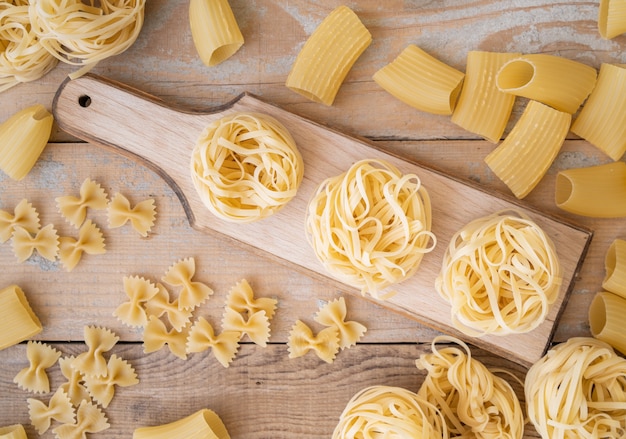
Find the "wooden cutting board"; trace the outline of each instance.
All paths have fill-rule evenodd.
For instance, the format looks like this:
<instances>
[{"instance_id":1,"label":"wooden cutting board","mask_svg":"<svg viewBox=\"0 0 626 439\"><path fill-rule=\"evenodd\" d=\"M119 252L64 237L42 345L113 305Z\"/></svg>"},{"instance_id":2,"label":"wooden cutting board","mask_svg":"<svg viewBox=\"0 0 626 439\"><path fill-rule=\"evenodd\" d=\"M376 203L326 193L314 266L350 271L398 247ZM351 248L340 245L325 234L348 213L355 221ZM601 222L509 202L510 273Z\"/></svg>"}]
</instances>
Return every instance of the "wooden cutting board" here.
<instances>
[{"instance_id":1,"label":"wooden cutting board","mask_svg":"<svg viewBox=\"0 0 626 439\"><path fill-rule=\"evenodd\" d=\"M576 275L592 237L590 231L530 209L514 199L496 195L436 171L391 155L363 141L332 130L246 94L212 112L194 112L173 108L156 98L118 83L91 74L77 79L65 81L58 90L53 103L53 113L58 126L63 130L90 143L110 148L149 167L165 179L179 198L192 226L200 231L217 232L315 276L325 279L346 292L361 295L358 291L331 278L316 258L306 239L304 221L307 204L316 188L324 179L343 173L356 161L364 159L380 159L389 161L405 173L417 173L430 195L433 208L433 231L439 240L436 249L425 256L416 275L395 287L396 295L385 301L378 301L381 305L504 357L530 365L539 359L548 348L558 319L567 301ZM439 272L444 251L452 235L471 220L507 209L522 211L541 226L554 242L562 265L563 285L558 298L545 322L527 334L473 338L463 335L451 326L450 307L436 292L433 283ZM228 222L215 217L202 203L193 185L189 168L191 152L200 133L211 122L235 111L264 113L277 119L291 132L303 157L305 165L304 179L295 198L276 215L247 225Z\"/></svg>"}]
</instances>

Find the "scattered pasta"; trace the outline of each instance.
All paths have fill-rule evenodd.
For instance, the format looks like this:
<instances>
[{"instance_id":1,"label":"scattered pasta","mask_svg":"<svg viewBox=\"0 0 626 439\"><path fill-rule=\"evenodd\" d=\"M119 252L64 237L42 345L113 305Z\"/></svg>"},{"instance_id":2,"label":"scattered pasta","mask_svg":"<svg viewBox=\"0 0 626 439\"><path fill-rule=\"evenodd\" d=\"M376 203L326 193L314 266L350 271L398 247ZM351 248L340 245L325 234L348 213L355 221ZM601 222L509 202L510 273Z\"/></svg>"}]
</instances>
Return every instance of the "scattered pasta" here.
<instances>
[{"instance_id":1,"label":"scattered pasta","mask_svg":"<svg viewBox=\"0 0 626 439\"><path fill-rule=\"evenodd\" d=\"M90 220L86 220L80 228L78 239L71 237L59 237L59 251L58 255L61 262L67 271L72 271L80 261L84 252L91 255L103 254L106 252L105 245L105 241L101 230Z\"/></svg>"},{"instance_id":2,"label":"scattered pasta","mask_svg":"<svg viewBox=\"0 0 626 439\"><path fill-rule=\"evenodd\" d=\"M45 343L29 341L27 344L27 357L29 361L29 366L18 372L13 381L21 388L36 393L47 393L51 390L48 376L46 370L54 365L60 356L60 352Z\"/></svg>"},{"instance_id":3,"label":"scattered pasta","mask_svg":"<svg viewBox=\"0 0 626 439\"><path fill-rule=\"evenodd\" d=\"M28 398L27 401L30 421L40 435L44 433L49 429L52 419L62 423L75 423L75 417L74 409L71 401L67 394L59 387L50 399L48 405L38 399Z\"/></svg>"},{"instance_id":4,"label":"scattered pasta","mask_svg":"<svg viewBox=\"0 0 626 439\"><path fill-rule=\"evenodd\" d=\"M297 320L290 331L287 344L290 359L301 357L311 351L315 352L318 357L328 363L333 362L339 350L339 332L338 328L334 326L330 326L323 329L315 336L310 327L300 320Z\"/></svg>"},{"instance_id":5,"label":"scattered pasta","mask_svg":"<svg viewBox=\"0 0 626 439\"><path fill-rule=\"evenodd\" d=\"M553 243L540 226L521 213L509 212L500 212L473 220L453 235L443 257L442 268L436 280L435 286L439 294L451 304L451 317L453 326L467 335L476 336L487 334L501 335L528 332L540 325L545 319L553 302L557 299L562 282L560 263Z\"/></svg>"},{"instance_id":6,"label":"scattered pasta","mask_svg":"<svg viewBox=\"0 0 626 439\"><path fill-rule=\"evenodd\" d=\"M73 423L66 423L52 430L57 439L86 438L86 433L97 433L108 429L110 425L104 412L96 405L90 402L84 401L79 404L76 414L76 421Z\"/></svg>"},{"instance_id":7,"label":"scattered pasta","mask_svg":"<svg viewBox=\"0 0 626 439\"><path fill-rule=\"evenodd\" d=\"M80 227L85 219L87 214L87 209L101 210L106 209L108 205L108 197L103 187L98 183L88 178L83 181L80 188L79 197L69 195L58 197L55 200L59 211L69 223L76 227Z\"/></svg>"},{"instance_id":8,"label":"scattered pasta","mask_svg":"<svg viewBox=\"0 0 626 439\"><path fill-rule=\"evenodd\" d=\"M626 240L620 239L615 239L610 245L605 256L605 276L602 282L602 286L605 290L618 295L625 299L626 299Z\"/></svg>"},{"instance_id":9,"label":"scattered pasta","mask_svg":"<svg viewBox=\"0 0 626 439\"><path fill-rule=\"evenodd\" d=\"M32 309L23 290L18 285L11 285L0 290L0 350L7 348L23 341L41 332L43 328L39 319Z\"/></svg>"},{"instance_id":10,"label":"scattered pasta","mask_svg":"<svg viewBox=\"0 0 626 439\"><path fill-rule=\"evenodd\" d=\"M178 306L178 299L171 300L169 292L162 284L158 283L156 284L157 294L144 303L143 307L148 316L154 316L158 318L165 314L168 321L176 331L180 331L191 322L193 311L190 309L185 309Z\"/></svg>"},{"instance_id":11,"label":"scattered pasta","mask_svg":"<svg viewBox=\"0 0 626 439\"><path fill-rule=\"evenodd\" d=\"M187 340L187 352L192 353L202 352L210 348L215 357L223 367L227 368L234 359L239 348L239 343L241 336L241 331L224 330L220 334L216 335L212 326L205 318L199 317L190 330Z\"/></svg>"},{"instance_id":12,"label":"scattered pasta","mask_svg":"<svg viewBox=\"0 0 626 439\"><path fill-rule=\"evenodd\" d=\"M130 221L133 228L136 231L143 237L147 237L154 224L156 215L156 208L154 199L151 198L138 203L132 208L129 201L122 193L117 193L108 205L108 220L110 228L114 228L121 227Z\"/></svg>"},{"instance_id":13,"label":"scattered pasta","mask_svg":"<svg viewBox=\"0 0 626 439\"><path fill-rule=\"evenodd\" d=\"M286 81L287 87L311 100L331 106L339 89L353 65L371 43L373 37L357 16L349 7L344 5L336 8L327 16L310 36L298 54L292 66Z\"/></svg>"},{"instance_id":14,"label":"scattered pasta","mask_svg":"<svg viewBox=\"0 0 626 439\"><path fill-rule=\"evenodd\" d=\"M339 422L333 432L332 439L389 438L448 438L448 431L442 415L435 406L419 395L406 389L398 387L378 385L365 388L355 394L347 404L340 417Z\"/></svg>"},{"instance_id":15,"label":"scattered pasta","mask_svg":"<svg viewBox=\"0 0 626 439\"><path fill-rule=\"evenodd\" d=\"M59 250L59 239L58 234L53 224L49 224L39 230L33 235L27 230L19 226L14 227L12 243L13 245L13 250L17 258L18 262L23 262L30 258L35 251L44 258L51 261L55 261Z\"/></svg>"},{"instance_id":16,"label":"scattered pasta","mask_svg":"<svg viewBox=\"0 0 626 439\"><path fill-rule=\"evenodd\" d=\"M59 358L58 362L62 375L68 380L58 387L67 395L74 406L79 406L82 400L89 401L90 399L90 395L83 383L83 374L71 366L75 358L74 356L68 356Z\"/></svg>"},{"instance_id":17,"label":"scattered pasta","mask_svg":"<svg viewBox=\"0 0 626 439\"><path fill-rule=\"evenodd\" d=\"M136 276L125 276L123 279L124 290L129 300L119 305L116 309L113 314L124 323L130 326L137 327L144 327L148 321L148 314L143 305L156 296L159 292L159 288L150 281L142 277Z\"/></svg>"},{"instance_id":18,"label":"scattered pasta","mask_svg":"<svg viewBox=\"0 0 626 439\"><path fill-rule=\"evenodd\" d=\"M72 361L71 366L75 369L79 371L84 375L95 376L102 376L106 377L108 372L107 361L103 354L111 350L120 339L117 335L107 328L91 326L84 327L84 336L88 351L80 354Z\"/></svg>"},{"instance_id":19,"label":"scattered pasta","mask_svg":"<svg viewBox=\"0 0 626 439\"><path fill-rule=\"evenodd\" d=\"M263 310L258 311L251 314L246 313L242 314L227 306L226 305L222 321L222 329L225 331L232 331L240 333L242 338L246 334L252 342L265 348L270 338L271 333L270 326L270 320Z\"/></svg>"},{"instance_id":20,"label":"scattered pasta","mask_svg":"<svg viewBox=\"0 0 626 439\"><path fill-rule=\"evenodd\" d=\"M133 434L133 439L230 439L228 431L220 418L214 411L207 409L202 409L186 417L168 424L136 428Z\"/></svg>"},{"instance_id":21,"label":"scattered pasta","mask_svg":"<svg viewBox=\"0 0 626 439\"><path fill-rule=\"evenodd\" d=\"M196 271L195 260L192 256L178 261L169 267L162 279L163 282L174 287L180 287L178 298L178 303L179 309L193 309L202 303L213 294L213 290L208 286L201 282L193 280Z\"/></svg>"},{"instance_id":22,"label":"scattered pasta","mask_svg":"<svg viewBox=\"0 0 626 439\"><path fill-rule=\"evenodd\" d=\"M276 310L277 300L272 298L254 298L254 292L246 279L243 279L230 289L230 290L226 300L226 306L237 312L242 313L254 314L259 311L264 311L268 319L272 319Z\"/></svg>"},{"instance_id":23,"label":"scattered pasta","mask_svg":"<svg viewBox=\"0 0 626 439\"><path fill-rule=\"evenodd\" d=\"M328 303L319 309L313 320L325 326L338 328L339 346L342 350L355 345L367 331L366 327L360 323L355 321L346 321L347 311L345 298L341 297Z\"/></svg>"},{"instance_id":24,"label":"scattered pasta","mask_svg":"<svg viewBox=\"0 0 626 439\"><path fill-rule=\"evenodd\" d=\"M240 113L236 112L223 117L210 124L202 133L192 151L191 164L191 176L195 187L204 205L219 218L227 221L244 223L256 221L268 217L281 209L295 196L303 178L304 166L302 158L290 133L280 122L269 116L257 113Z\"/></svg>"},{"instance_id":25,"label":"scattered pasta","mask_svg":"<svg viewBox=\"0 0 626 439\"><path fill-rule=\"evenodd\" d=\"M143 332L143 343L144 353L149 353L158 351L167 345L171 353L184 360L187 359L187 349L186 347L189 328L183 328L180 332L174 329L168 330L164 322L154 316L150 316Z\"/></svg>"},{"instance_id":26,"label":"scattered pasta","mask_svg":"<svg viewBox=\"0 0 626 439\"><path fill-rule=\"evenodd\" d=\"M526 376L524 387L528 418L542 438L549 439L560 437L623 437L626 430L626 393L624 383L626 379L626 360L616 354L614 350L606 343L590 337L575 337L554 347L530 368Z\"/></svg>"},{"instance_id":27,"label":"scattered pasta","mask_svg":"<svg viewBox=\"0 0 626 439\"><path fill-rule=\"evenodd\" d=\"M85 386L92 398L104 408L107 408L114 396L116 386L127 387L135 385L139 383L137 376L133 367L126 361L116 355L112 355L109 359L107 365L107 372L105 376L85 375L84 378Z\"/></svg>"},{"instance_id":28,"label":"scattered pasta","mask_svg":"<svg viewBox=\"0 0 626 439\"><path fill-rule=\"evenodd\" d=\"M7 426L3 427L0 427L0 439L28 439L26 432L22 424L15 424Z\"/></svg>"},{"instance_id":29,"label":"scattered pasta","mask_svg":"<svg viewBox=\"0 0 626 439\"><path fill-rule=\"evenodd\" d=\"M0 242L4 243L10 239L16 227L20 227L30 233L36 233L40 228L40 224L39 215L37 211L27 199L22 199L15 207L12 213L0 209Z\"/></svg>"},{"instance_id":30,"label":"scattered pasta","mask_svg":"<svg viewBox=\"0 0 626 439\"><path fill-rule=\"evenodd\" d=\"M416 174L403 174L391 164L381 160L362 160L355 163L344 173L326 180L320 184L308 205L305 222L307 238L317 258L331 275L345 283L377 298L384 299L387 295L380 296L379 292L413 275L417 270L424 254L432 251L436 243L435 235L431 231L431 208L429 195Z\"/></svg>"},{"instance_id":31,"label":"scattered pasta","mask_svg":"<svg viewBox=\"0 0 626 439\"><path fill-rule=\"evenodd\" d=\"M495 375L480 362L472 357L468 346L454 337L438 336L432 341L432 353L422 355L416 362L418 369L427 371L427 375L418 393L421 398L435 406L438 411L442 413L452 437L466 437L502 439L519 439L523 438L525 419L519 400L508 381ZM442 342L453 343L453 345L438 348L437 344Z\"/></svg>"}]
</instances>

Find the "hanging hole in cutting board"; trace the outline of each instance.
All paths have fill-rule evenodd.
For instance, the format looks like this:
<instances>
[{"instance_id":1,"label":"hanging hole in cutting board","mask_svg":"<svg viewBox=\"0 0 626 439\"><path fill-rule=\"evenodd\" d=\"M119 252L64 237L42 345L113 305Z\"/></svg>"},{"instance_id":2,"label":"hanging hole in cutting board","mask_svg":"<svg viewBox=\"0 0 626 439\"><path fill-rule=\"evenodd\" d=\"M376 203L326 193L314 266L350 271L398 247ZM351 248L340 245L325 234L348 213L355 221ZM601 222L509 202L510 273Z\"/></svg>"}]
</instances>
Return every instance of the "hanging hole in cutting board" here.
<instances>
[{"instance_id":1,"label":"hanging hole in cutting board","mask_svg":"<svg viewBox=\"0 0 626 439\"><path fill-rule=\"evenodd\" d=\"M91 97L87 95L82 95L78 98L78 102L81 107L86 108L90 106L91 102Z\"/></svg>"}]
</instances>

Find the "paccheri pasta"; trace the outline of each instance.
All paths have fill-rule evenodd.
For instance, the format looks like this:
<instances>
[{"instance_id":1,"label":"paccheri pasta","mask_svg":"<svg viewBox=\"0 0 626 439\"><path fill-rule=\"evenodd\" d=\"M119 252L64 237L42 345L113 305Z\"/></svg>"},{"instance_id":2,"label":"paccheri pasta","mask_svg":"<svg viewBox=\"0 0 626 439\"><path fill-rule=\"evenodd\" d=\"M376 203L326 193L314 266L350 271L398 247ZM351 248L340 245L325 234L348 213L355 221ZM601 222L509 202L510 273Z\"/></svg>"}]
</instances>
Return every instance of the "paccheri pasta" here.
<instances>
[{"instance_id":1,"label":"paccheri pasta","mask_svg":"<svg viewBox=\"0 0 626 439\"><path fill-rule=\"evenodd\" d=\"M626 3L622 0L600 0L600 4L598 12L598 29L602 38L607 39L612 39L626 32Z\"/></svg>"},{"instance_id":2,"label":"paccheri pasta","mask_svg":"<svg viewBox=\"0 0 626 439\"><path fill-rule=\"evenodd\" d=\"M430 55L420 48L414 45L408 45L395 60L378 70L373 76L374 81L393 96L419 110L435 114L446 115L451 115L455 107L465 74L451 67Z\"/></svg>"},{"instance_id":3,"label":"paccheri pasta","mask_svg":"<svg viewBox=\"0 0 626 439\"><path fill-rule=\"evenodd\" d=\"M605 256L605 276L602 282L602 287L608 291L618 295L625 299L626 299L626 240L620 239L615 239L611 244L608 249Z\"/></svg>"},{"instance_id":4,"label":"paccheri pasta","mask_svg":"<svg viewBox=\"0 0 626 439\"><path fill-rule=\"evenodd\" d=\"M451 318L453 326L467 335L476 336L487 334L502 335L514 333L527 333L543 323L551 306L557 298L562 283L560 262L553 243L539 225L521 213L511 212L499 212L472 221L455 233L452 237L444 255L441 270L435 282L436 291L451 304Z\"/></svg>"},{"instance_id":5,"label":"paccheri pasta","mask_svg":"<svg viewBox=\"0 0 626 439\"><path fill-rule=\"evenodd\" d=\"M526 197L536 186L546 173L556 157L569 131L571 120L570 114L552 108L537 101L529 101L522 115L504 141L485 157L485 162L489 167L509 188L518 199Z\"/></svg>"},{"instance_id":6,"label":"paccheri pasta","mask_svg":"<svg viewBox=\"0 0 626 439\"><path fill-rule=\"evenodd\" d=\"M0 290L0 350L21 342L41 332L42 328L41 322L32 309L23 290L18 285L11 285Z\"/></svg>"},{"instance_id":7,"label":"paccheri pasta","mask_svg":"<svg viewBox=\"0 0 626 439\"><path fill-rule=\"evenodd\" d=\"M401 387L378 385L365 388L355 394L347 404L332 435L332 439L391 438L449 438L449 433L441 412L431 403L421 396Z\"/></svg>"},{"instance_id":8,"label":"paccheri pasta","mask_svg":"<svg viewBox=\"0 0 626 439\"><path fill-rule=\"evenodd\" d=\"M320 184L308 205L305 222L307 238L317 258L333 277L377 298L384 298L379 292L413 275L418 269L424 254L431 252L436 244L436 237L431 231L431 207L429 195L416 174L403 174L390 163L380 160L362 160L355 163L344 173L327 179Z\"/></svg>"},{"instance_id":9,"label":"paccheri pasta","mask_svg":"<svg viewBox=\"0 0 626 439\"><path fill-rule=\"evenodd\" d=\"M596 293L589 307L588 316L590 331L594 337L607 343L622 354L626 354L626 341L624 338L624 332L626 329L626 321L623 319L626 314L626 299L610 292L603 291Z\"/></svg>"},{"instance_id":10,"label":"paccheri pasta","mask_svg":"<svg viewBox=\"0 0 626 439\"><path fill-rule=\"evenodd\" d=\"M422 355L416 362L418 369L427 371L427 375L417 394L421 398L431 404L443 415L450 437L492 439L519 439L523 438L525 421L520 401L509 383L501 377L497 376L478 360L472 357L469 347L461 341L453 337L439 336L432 341L432 353ZM438 348L438 343L452 343L451 345Z\"/></svg>"},{"instance_id":11,"label":"paccheri pasta","mask_svg":"<svg viewBox=\"0 0 626 439\"><path fill-rule=\"evenodd\" d=\"M269 116L257 113L244 113L236 112L216 120L204 130L193 149L190 166L193 183L204 205L216 216L227 221L246 223L266 218L280 210L295 196L303 177L304 165L302 158L290 133L281 123Z\"/></svg>"},{"instance_id":12,"label":"paccheri pasta","mask_svg":"<svg viewBox=\"0 0 626 439\"><path fill-rule=\"evenodd\" d=\"M220 418L214 411L207 409L202 409L186 417L167 424L136 428L133 434L133 439L230 439L228 431Z\"/></svg>"},{"instance_id":13,"label":"paccheri pasta","mask_svg":"<svg viewBox=\"0 0 626 439\"><path fill-rule=\"evenodd\" d=\"M367 48L371 44L372 36L356 14L348 7L344 5L336 8L328 15L310 36L298 54L286 80L286 87L312 100L329 106L333 104L335 97L345 78L355 62Z\"/></svg>"},{"instance_id":14,"label":"paccheri pasta","mask_svg":"<svg viewBox=\"0 0 626 439\"><path fill-rule=\"evenodd\" d=\"M528 418L543 439L566 438L573 437L590 438L594 437L613 438L623 437L626 430L626 393L624 383L626 379L626 360L615 353L611 346L604 342L590 337L575 337L557 345L531 367L526 376L524 387Z\"/></svg>"}]
</instances>

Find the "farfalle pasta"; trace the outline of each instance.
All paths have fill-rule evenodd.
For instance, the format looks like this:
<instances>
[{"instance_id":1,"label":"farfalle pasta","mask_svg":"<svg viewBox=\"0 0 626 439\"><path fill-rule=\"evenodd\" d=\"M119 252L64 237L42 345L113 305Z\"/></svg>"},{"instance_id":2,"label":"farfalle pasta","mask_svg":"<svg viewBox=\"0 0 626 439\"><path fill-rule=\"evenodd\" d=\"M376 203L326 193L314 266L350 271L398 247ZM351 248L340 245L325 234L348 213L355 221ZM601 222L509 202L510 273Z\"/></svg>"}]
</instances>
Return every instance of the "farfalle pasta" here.
<instances>
[{"instance_id":1,"label":"farfalle pasta","mask_svg":"<svg viewBox=\"0 0 626 439\"><path fill-rule=\"evenodd\" d=\"M339 330L334 325L323 329L315 336L310 327L300 320L297 320L290 331L287 344L289 353L289 359L297 358L305 355L310 351L314 351L318 357L328 363L333 362L339 350Z\"/></svg>"},{"instance_id":2,"label":"farfalle pasta","mask_svg":"<svg viewBox=\"0 0 626 439\"><path fill-rule=\"evenodd\" d=\"M205 318L199 317L190 330L187 340L187 352L192 353L202 352L210 348L215 358L219 361L221 365L227 368L234 359L239 348L239 341L242 334L238 331L233 331L225 330L216 335L212 326Z\"/></svg>"},{"instance_id":3,"label":"farfalle pasta","mask_svg":"<svg viewBox=\"0 0 626 439\"><path fill-rule=\"evenodd\" d=\"M225 331L232 331L239 332L242 336L247 335L253 343L265 347L270 337L270 321L266 314L263 310L247 315L240 313L226 306L222 321L222 329Z\"/></svg>"},{"instance_id":4,"label":"farfalle pasta","mask_svg":"<svg viewBox=\"0 0 626 439\"><path fill-rule=\"evenodd\" d=\"M39 319L32 309L23 290L18 285L11 285L0 290L0 350L12 346L33 336L42 331L42 326Z\"/></svg>"},{"instance_id":5,"label":"farfalle pasta","mask_svg":"<svg viewBox=\"0 0 626 439\"><path fill-rule=\"evenodd\" d=\"M264 311L268 319L272 319L276 309L277 300L272 298L254 298L254 292L246 279L243 279L234 286L231 289L226 300L226 306L240 313L244 313L253 314L259 311Z\"/></svg>"},{"instance_id":6,"label":"farfalle pasta","mask_svg":"<svg viewBox=\"0 0 626 439\"><path fill-rule=\"evenodd\" d=\"M59 365L62 375L68 380L59 386L67 395L74 406L78 406L84 400L89 401L90 397L89 392L83 384L83 374L78 370L72 367L72 363L76 357L73 356L66 356L68 357L63 357L58 360Z\"/></svg>"},{"instance_id":7,"label":"farfalle pasta","mask_svg":"<svg viewBox=\"0 0 626 439\"><path fill-rule=\"evenodd\" d=\"M86 217L88 209L103 210L107 208L108 204L108 196L100 184L88 178L83 181L80 188L78 197L70 195L58 197L55 200L59 211L69 223L76 227L80 227Z\"/></svg>"},{"instance_id":8,"label":"farfalle pasta","mask_svg":"<svg viewBox=\"0 0 626 439\"><path fill-rule=\"evenodd\" d=\"M129 300L119 305L116 309L113 314L124 323L130 326L137 327L142 327L146 325L148 321L148 316L144 304L155 297L159 292L159 288L152 282L140 276L125 276L123 279L124 290Z\"/></svg>"},{"instance_id":9,"label":"farfalle pasta","mask_svg":"<svg viewBox=\"0 0 626 439\"><path fill-rule=\"evenodd\" d=\"M111 350L120 339L117 335L107 328L91 326L84 327L84 336L88 351L80 354L72 361L72 367L80 371L83 375L98 376L106 376L108 371L107 365L107 361L103 354Z\"/></svg>"},{"instance_id":10,"label":"farfalle pasta","mask_svg":"<svg viewBox=\"0 0 626 439\"><path fill-rule=\"evenodd\" d=\"M66 393L60 387L50 399L48 404L33 398L27 398L29 416L31 423L40 435L44 433L50 428L52 419L62 423L75 423L75 417L74 408L70 399Z\"/></svg>"},{"instance_id":11,"label":"farfalle pasta","mask_svg":"<svg viewBox=\"0 0 626 439\"><path fill-rule=\"evenodd\" d=\"M209 296L213 294L213 290L204 283L193 280L196 271L195 260L192 256L181 260L169 267L162 279L163 282L171 286L180 288L178 299L178 305L180 309L192 309L204 302Z\"/></svg>"},{"instance_id":12,"label":"farfalle pasta","mask_svg":"<svg viewBox=\"0 0 626 439\"><path fill-rule=\"evenodd\" d=\"M40 224L39 215L37 211L27 199L22 199L15 207L12 213L0 209L0 242L3 243L10 239L13 234L15 227L20 227L31 233L36 233L40 228Z\"/></svg>"},{"instance_id":13,"label":"farfalle pasta","mask_svg":"<svg viewBox=\"0 0 626 439\"><path fill-rule=\"evenodd\" d=\"M26 432L22 424L15 424L7 426L0 427L0 439L28 439Z\"/></svg>"},{"instance_id":14,"label":"farfalle pasta","mask_svg":"<svg viewBox=\"0 0 626 439\"><path fill-rule=\"evenodd\" d=\"M325 306L321 307L315 316L315 321L325 326L337 328L339 337L339 345L340 349L344 349L356 344L368 329L359 322L353 321L346 321L347 311L346 303L344 297L339 298L329 302Z\"/></svg>"},{"instance_id":15,"label":"farfalle pasta","mask_svg":"<svg viewBox=\"0 0 626 439\"><path fill-rule=\"evenodd\" d=\"M128 222L130 222L134 230L138 232L142 237L147 237L155 222L156 212L155 200L151 198L140 202L131 207L130 201L121 193L117 193L112 199L108 205L107 211L109 227L114 228L122 227Z\"/></svg>"},{"instance_id":16,"label":"farfalle pasta","mask_svg":"<svg viewBox=\"0 0 626 439\"><path fill-rule=\"evenodd\" d=\"M57 439L86 439L88 433L97 433L105 430L110 427L106 416L98 406L90 402L82 401L76 412L76 421L73 423L66 423L52 430Z\"/></svg>"},{"instance_id":17,"label":"farfalle pasta","mask_svg":"<svg viewBox=\"0 0 626 439\"><path fill-rule=\"evenodd\" d=\"M174 329L168 330L164 322L154 316L150 316L147 324L144 329L143 345L144 353L148 353L155 352L161 349L166 345L173 354L184 360L187 358L187 349L186 347L189 328L184 328L180 332Z\"/></svg>"},{"instance_id":18,"label":"farfalle pasta","mask_svg":"<svg viewBox=\"0 0 626 439\"><path fill-rule=\"evenodd\" d=\"M85 386L92 398L100 404L103 408L107 408L114 396L116 386L127 387L135 385L139 383L134 368L126 361L116 355L112 355L108 361L107 366L107 372L105 376L98 376L84 375Z\"/></svg>"},{"instance_id":19,"label":"farfalle pasta","mask_svg":"<svg viewBox=\"0 0 626 439\"><path fill-rule=\"evenodd\" d=\"M83 253L92 255L103 254L106 252L105 245L105 239L100 229L90 220L86 220L81 226L79 230L79 235L77 239L64 236L59 238L59 259L67 271L72 271L80 261Z\"/></svg>"},{"instance_id":20,"label":"farfalle pasta","mask_svg":"<svg viewBox=\"0 0 626 439\"><path fill-rule=\"evenodd\" d=\"M179 308L178 304L178 299L171 299L170 294L166 287L160 283L156 283L157 293L143 304L147 316L154 316L158 318L165 314L168 321L176 331L180 331L191 322L193 311L190 309Z\"/></svg>"},{"instance_id":21,"label":"farfalle pasta","mask_svg":"<svg viewBox=\"0 0 626 439\"><path fill-rule=\"evenodd\" d=\"M27 344L27 357L29 361L29 366L19 371L13 380L20 388L36 393L46 393L50 391L50 385L48 376L46 370L54 365L62 353L45 343L29 341Z\"/></svg>"},{"instance_id":22,"label":"farfalle pasta","mask_svg":"<svg viewBox=\"0 0 626 439\"><path fill-rule=\"evenodd\" d=\"M55 261L57 257L59 249L59 236L53 224L49 224L39 230L34 235L27 230L20 226L14 228L12 241L14 254L15 254L19 262L23 262L31 257L35 251L44 258L51 261Z\"/></svg>"}]
</instances>

